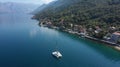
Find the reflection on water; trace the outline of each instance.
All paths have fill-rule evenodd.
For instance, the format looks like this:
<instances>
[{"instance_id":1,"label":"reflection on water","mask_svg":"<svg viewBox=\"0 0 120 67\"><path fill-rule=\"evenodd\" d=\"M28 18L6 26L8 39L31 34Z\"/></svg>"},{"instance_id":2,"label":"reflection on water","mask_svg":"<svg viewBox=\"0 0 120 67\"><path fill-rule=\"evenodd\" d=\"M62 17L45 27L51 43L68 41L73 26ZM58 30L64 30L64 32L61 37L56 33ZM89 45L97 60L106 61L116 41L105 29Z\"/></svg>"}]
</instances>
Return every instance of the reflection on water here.
<instances>
[{"instance_id":1,"label":"reflection on water","mask_svg":"<svg viewBox=\"0 0 120 67\"><path fill-rule=\"evenodd\" d=\"M38 31L39 31L39 29L35 27L36 28L33 28L30 32L30 37L35 37L36 36Z\"/></svg>"}]
</instances>

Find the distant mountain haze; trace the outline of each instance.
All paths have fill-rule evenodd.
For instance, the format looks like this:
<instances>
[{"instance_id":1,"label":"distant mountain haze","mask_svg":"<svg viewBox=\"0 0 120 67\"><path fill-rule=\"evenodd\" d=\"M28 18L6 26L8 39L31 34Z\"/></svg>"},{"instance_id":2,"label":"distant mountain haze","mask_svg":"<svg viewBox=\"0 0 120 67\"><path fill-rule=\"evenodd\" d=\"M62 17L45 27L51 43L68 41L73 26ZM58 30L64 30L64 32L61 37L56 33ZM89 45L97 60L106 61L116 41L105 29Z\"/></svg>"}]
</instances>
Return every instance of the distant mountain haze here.
<instances>
[{"instance_id":1,"label":"distant mountain haze","mask_svg":"<svg viewBox=\"0 0 120 67\"><path fill-rule=\"evenodd\" d=\"M0 0L0 2L11 2L20 3L33 4L39 4L37 5L47 4L55 0Z\"/></svg>"},{"instance_id":2,"label":"distant mountain haze","mask_svg":"<svg viewBox=\"0 0 120 67\"><path fill-rule=\"evenodd\" d=\"M5 3L0 3L0 13L29 13L36 9L39 5L30 4L18 3L11 2L7 2Z\"/></svg>"}]
</instances>

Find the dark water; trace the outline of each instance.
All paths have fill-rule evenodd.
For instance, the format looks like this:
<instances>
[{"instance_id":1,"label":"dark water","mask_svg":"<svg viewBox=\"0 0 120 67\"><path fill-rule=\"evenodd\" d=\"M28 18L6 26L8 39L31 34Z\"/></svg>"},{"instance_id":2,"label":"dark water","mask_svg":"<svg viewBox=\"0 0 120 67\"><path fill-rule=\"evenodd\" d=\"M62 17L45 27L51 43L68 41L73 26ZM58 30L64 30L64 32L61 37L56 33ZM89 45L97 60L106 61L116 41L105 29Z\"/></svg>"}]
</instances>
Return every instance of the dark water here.
<instances>
[{"instance_id":1,"label":"dark water","mask_svg":"<svg viewBox=\"0 0 120 67\"><path fill-rule=\"evenodd\" d=\"M21 14L1 14L0 17L0 67L120 67L120 52L117 51L107 46L105 46L102 44L81 38L78 38L75 36L61 32L54 30L46 28L40 27L38 26L37 21L33 20L30 19L31 15ZM51 54L51 53L53 50L54 52L56 45L58 49L58 51L59 49L63 56L62 58L58 60L54 58ZM57 45L56 44L57 41Z\"/></svg>"}]
</instances>

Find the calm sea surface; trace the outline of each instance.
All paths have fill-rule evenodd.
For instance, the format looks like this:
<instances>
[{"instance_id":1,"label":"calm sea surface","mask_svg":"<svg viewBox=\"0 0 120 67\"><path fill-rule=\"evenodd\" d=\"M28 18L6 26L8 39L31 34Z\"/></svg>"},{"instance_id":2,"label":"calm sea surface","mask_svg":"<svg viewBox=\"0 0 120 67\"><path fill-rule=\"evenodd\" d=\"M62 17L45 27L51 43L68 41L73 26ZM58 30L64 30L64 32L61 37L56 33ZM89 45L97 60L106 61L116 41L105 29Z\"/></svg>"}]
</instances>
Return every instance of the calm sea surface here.
<instances>
[{"instance_id":1,"label":"calm sea surface","mask_svg":"<svg viewBox=\"0 0 120 67\"><path fill-rule=\"evenodd\" d=\"M42 27L40 27L38 26L38 22L34 20L31 20L31 15L23 14L0 14L0 67L120 67L120 52L117 51L109 47L99 43L95 42L82 38L77 38L76 36L61 32L55 30ZM57 48L61 52L63 56L62 58L58 60L51 55L52 51L53 51Z\"/></svg>"}]
</instances>

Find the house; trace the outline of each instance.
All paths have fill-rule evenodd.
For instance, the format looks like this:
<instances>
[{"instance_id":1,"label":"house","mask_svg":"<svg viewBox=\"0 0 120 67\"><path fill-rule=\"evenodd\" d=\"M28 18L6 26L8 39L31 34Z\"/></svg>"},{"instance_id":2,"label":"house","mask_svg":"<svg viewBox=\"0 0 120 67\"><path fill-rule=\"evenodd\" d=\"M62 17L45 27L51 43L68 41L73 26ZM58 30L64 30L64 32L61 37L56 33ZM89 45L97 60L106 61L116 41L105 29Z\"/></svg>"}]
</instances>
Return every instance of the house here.
<instances>
[{"instance_id":1,"label":"house","mask_svg":"<svg viewBox=\"0 0 120 67\"><path fill-rule=\"evenodd\" d=\"M73 30L73 31L78 32L79 30L79 25L74 25Z\"/></svg>"},{"instance_id":2,"label":"house","mask_svg":"<svg viewBox=\"0 0 120 67\"><path fill-rule=\"evenodd\" d=\"M51 28L52 26L52 22L49 21L46 23L47 27Z\"/></svg>"},{"instance_id":3,"label":"house","mask_svg":"<svg viewBox=\"0 0 120 67\"><path fill-rule=\"evenodd\" d=\"M98 26L95 27L96 30L94 32L97 34L101 32L103 30Z\"/></svg>"},{"instance_id":4,"label":"house","mask_svg":"<svg viewBox=\"0 0 120 67\"><path fill-rule=\"evenodd\" d=\"M120 43L120 31L116 31L118 32L114 32L111 36L111 40L109 40L115 43Z\"/></svg>"}]
</instances>

